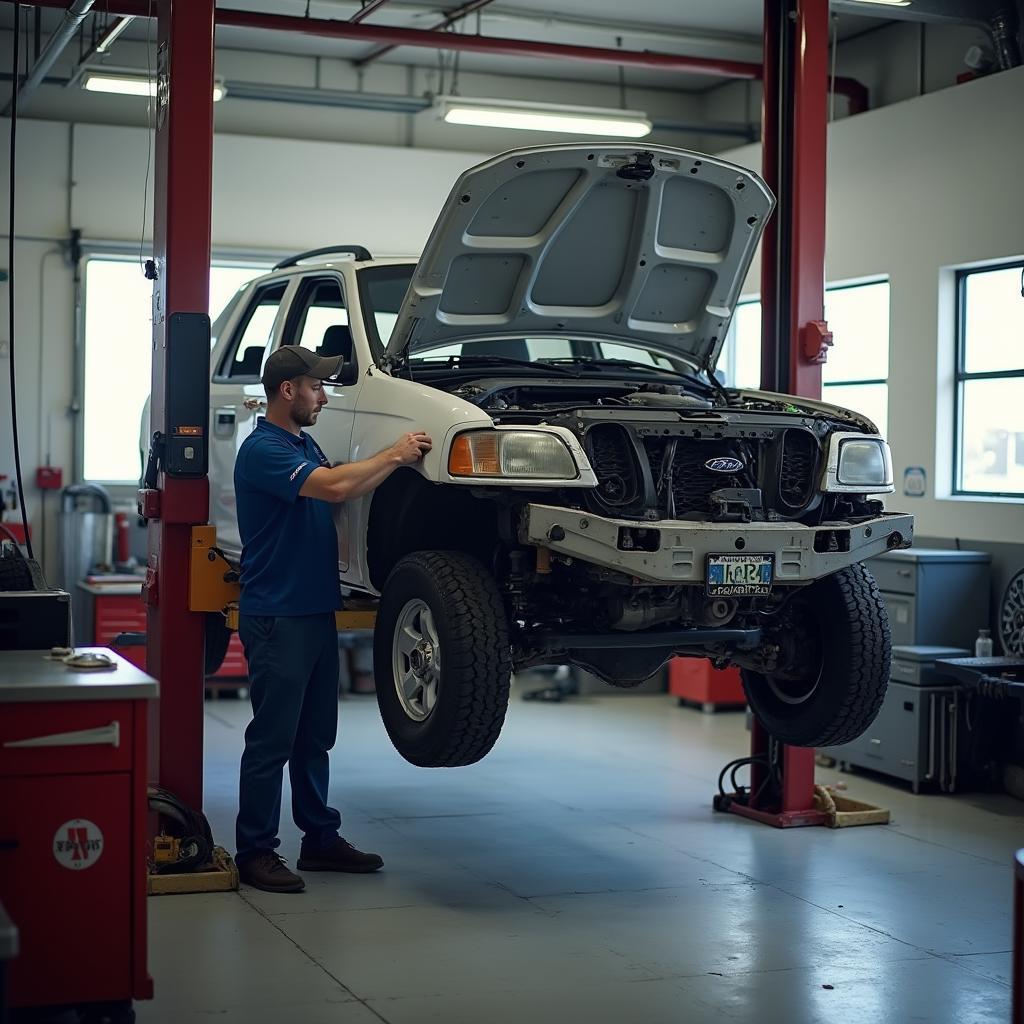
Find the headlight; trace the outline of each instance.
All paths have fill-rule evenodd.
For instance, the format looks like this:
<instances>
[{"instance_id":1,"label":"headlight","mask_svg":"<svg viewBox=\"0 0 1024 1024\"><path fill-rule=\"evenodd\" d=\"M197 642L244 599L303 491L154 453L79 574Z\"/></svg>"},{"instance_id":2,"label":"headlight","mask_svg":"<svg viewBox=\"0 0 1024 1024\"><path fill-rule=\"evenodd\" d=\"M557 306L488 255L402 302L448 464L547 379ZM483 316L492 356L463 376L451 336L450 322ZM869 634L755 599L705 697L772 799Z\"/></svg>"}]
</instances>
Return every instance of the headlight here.
<instances>
[{"instance_id":1,"label":"headlight","mask_svg":"<svg viewBox=\"0 0 1024 1024\"><path fill-rule=\"evenodd\" d=\"M830 440L825 491L872 493L888 492L893 490L893 476L890 450L888 444L881 438L848 433L833 434Z\"/></svg>"},{"instance_id":2,"label":"headlight","mask_svg":"<svg viewBox=\"0 0 1024 1024\"><path fill-rule=\"evenodd\" d=\"M449 452L448 467L450 475L458 477L489 477L529 479L575 479L578 475L577 467L565 442L557 435L536 431L485 431L465 432L456 437Z\"/></svg>"}]
</instances>

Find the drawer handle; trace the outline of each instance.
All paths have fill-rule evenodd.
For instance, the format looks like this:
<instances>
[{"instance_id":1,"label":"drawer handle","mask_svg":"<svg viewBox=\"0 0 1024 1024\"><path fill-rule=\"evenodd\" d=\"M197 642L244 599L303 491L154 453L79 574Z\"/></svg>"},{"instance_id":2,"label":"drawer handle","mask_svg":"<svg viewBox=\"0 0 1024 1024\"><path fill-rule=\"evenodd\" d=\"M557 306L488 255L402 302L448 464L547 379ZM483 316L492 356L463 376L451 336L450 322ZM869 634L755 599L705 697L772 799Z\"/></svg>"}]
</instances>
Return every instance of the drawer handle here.
<instances>
[{"instance_id":1,"label":"drawer handle","mask_svg":"<svg viewBox=\"0 0 1024 1024\"><path fill-rule=\"evenodd\" d=\"M912 574L910 569L897 569L897 575L904 578L910 578Z\"/></svg>"},{"instance_id":2,"label":"drawer handle","mask_svg":"<svg viewBox=\"0 0 1024 1024\"><path fill-rule=\"evenodd\" d=\"M120 746L120 723L115 721L106 726L91 729L40 736L21 740L4 742L4 748L39 748L83 746L109 745L116 748Z\"/></svg>"}]
</instances>

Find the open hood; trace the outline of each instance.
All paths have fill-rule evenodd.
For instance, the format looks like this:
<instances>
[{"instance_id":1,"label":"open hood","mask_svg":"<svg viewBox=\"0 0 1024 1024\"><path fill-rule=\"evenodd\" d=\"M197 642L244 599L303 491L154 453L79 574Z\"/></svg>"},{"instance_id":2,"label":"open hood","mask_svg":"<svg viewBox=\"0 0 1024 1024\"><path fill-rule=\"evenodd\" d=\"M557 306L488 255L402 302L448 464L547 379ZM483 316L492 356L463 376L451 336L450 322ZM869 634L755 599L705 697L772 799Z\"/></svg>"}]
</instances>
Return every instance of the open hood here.
<instances>
[{"instance_id":1,"label":"open hood","mask_svg":"<svg viewBox=\"0 0 1024 1024\"><path fill-rule=\"evenodd\" d=\"M569 144L522 149L498 156L463 173L448 198L425 246L387 347L389 357L469 338L554 335L627 338L682 356L699 367L715 367L746 273L775 200L762 180L751 171L708 156L670 148L609 144Z\"/></svg>"}]
</instances>

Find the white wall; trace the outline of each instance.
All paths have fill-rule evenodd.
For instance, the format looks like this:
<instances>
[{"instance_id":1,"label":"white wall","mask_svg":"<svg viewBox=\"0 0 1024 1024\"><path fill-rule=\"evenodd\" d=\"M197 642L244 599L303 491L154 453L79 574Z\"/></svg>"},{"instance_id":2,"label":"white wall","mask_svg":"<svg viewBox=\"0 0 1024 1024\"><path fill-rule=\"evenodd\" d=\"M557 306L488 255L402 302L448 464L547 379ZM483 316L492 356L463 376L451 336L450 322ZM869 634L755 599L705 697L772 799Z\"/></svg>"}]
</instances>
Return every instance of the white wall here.
<instances>
[{"instance_id":1,"label":"white wall","mask_svg":"<svg viewBox=\"0 0 1024 1024\"><path fill-rule=\"evenodd\" d=\"M1020 166L1024 166L1024 134L1018 130L1024 80L1023 68L839 121L830 130L827 278L832 282L885 273L892 281L890 434L899 473L907 464L927 467L930 496L897 502L918 515L918 531L925 535L1019 542L1024 535L1024 505L943 499L942 470L947 460L952 323L939 288L944 267L1024 255L1024 208L1019 195ZM72 271L54 251L73 226L90 238L138 241L146 148L144 130L23 120L19 126L18 223L18 374L23 465L30 481L52 434L52 460L70 473L73 457L74 308ZM279 252L341 241L360 242L381 253L417 251L443 198L458 172L480 157L473 153L221 135L215 145L214 245ZM7 359L0 355L0 474L13 470L7 392ZM0 285L0 343L7 340L7 288ZM757 146L732 152L737 161L759 167ZM0 189L0 232L6 223L6 189ZM31 514L36 515L37 494L30 482ZM758 291L756 269L748 290Z\"/></svg>"},{"instance_id":2,"label":"white wall","mask_svg":"<svg viewBox=\"0 0 1024 1024\"><path fill-rule=\"evenodd\" d=\"M1024 542L1024 504L948 497L950 489L953 351L954 341L952 267L1024 256L1024 206L1020 194L1020 168L1024 163L1024 134L1018 129L1024 96L1024 67L839 121L829 128L826 277L830 284L883 274L891 280L889 433L898 481L907 465L927 468L929 496L918 499L897 496L889 504L916 513L918 533L936 537L969 537L994 541ZM759 145L718 154L750 167L760 168ZM754 264L745 292L759 292L759 265ZM1020 344L1024 352L1024 324L1018 324Z\"/></svg>"}]
</instances>

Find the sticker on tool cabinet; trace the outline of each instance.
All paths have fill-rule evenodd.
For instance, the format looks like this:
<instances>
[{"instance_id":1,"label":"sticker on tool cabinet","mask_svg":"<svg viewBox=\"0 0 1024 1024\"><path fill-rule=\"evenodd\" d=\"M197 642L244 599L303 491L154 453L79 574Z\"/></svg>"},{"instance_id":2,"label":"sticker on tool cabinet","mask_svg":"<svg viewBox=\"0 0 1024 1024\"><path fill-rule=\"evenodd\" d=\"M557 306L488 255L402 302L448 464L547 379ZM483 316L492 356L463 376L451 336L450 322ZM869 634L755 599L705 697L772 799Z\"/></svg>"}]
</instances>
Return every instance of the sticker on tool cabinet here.
<instances>
[{"instance_id":1,"label":"sticker on tool cabinet","mask_svg":"<svg viewBox=\"0 0 1024 1024\"><path fill-rule=\"evenodd\" d=\"M53 842L54 857L63 866L72 870L81 870L93 866L101 857L103 850L103 834L96 824L86 819L73 819L61 825L56 831Z\"/></svg>"}]
</instances>

